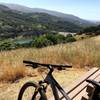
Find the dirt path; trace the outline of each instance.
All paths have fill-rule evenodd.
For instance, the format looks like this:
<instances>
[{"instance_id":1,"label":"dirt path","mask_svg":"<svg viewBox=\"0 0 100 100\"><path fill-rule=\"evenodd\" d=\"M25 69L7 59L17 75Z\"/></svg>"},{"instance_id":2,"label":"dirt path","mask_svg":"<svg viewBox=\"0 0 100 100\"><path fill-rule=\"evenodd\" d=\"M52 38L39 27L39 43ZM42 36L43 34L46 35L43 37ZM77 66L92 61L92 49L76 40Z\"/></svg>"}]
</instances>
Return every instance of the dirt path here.
<instances>
[{"instance_id":1,"label":"dirt path","mask_svg":"<svg viewBox=\"0 0 100 100\"><path fill-rule=\"evenodd\" d=\"M14 83L10 84L12 83L0 83L0 100L17 100L18 94L21 87L24 83L30 80L37 80L42 79L40 77L36 78L38 77L25 77L25 78L18 80ZM86 72L86 70L80 69L70 69L72 70L59 71L61 72L56 71L54 74L54 75L59 83L62 84L62 87L65 87L69 85L70 83L78 78ZM30 95L25 95L28 96Z\"/></svg>"}]
</instances>

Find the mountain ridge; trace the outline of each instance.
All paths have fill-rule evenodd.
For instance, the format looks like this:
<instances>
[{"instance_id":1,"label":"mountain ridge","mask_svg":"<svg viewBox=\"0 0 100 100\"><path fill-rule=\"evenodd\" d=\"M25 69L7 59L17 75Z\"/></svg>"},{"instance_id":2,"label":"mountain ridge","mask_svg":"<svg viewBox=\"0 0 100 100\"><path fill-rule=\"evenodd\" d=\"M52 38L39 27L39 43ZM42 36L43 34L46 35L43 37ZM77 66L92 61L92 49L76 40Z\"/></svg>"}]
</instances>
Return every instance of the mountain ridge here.
<instances>
[{"instance_id":1,"label":"mountain ridge","mask_svg":"<svg viewBox=\"0 0 100 100\"><path fill-rule=\"evenodd\" d=\"M94 24L96 24L92 22L84 19L82 19L78 17L71 14L67 14L60 12L56 11L48 10L41 8L32 8L17 4L1 3L4 5L13 10L22 11L20 12L27 13L35 13L39 12L40 13L46 13L54 16L59 17L65 20L66 21L72 22L78 25L83 26L90 26Z\"/></svg>"},{"instance_id":2,"label":"mountain ridge","mask_svg":"<svg viewBox=\"0 0 100 100\"><path fill-rule=\"evenodd\" d=\"M45 33L60 32L79 32L82 28L79 26L71 22L66 21L63 19L59 17L54 16L44 13L23 13L19 11L9 9L6 7L1 5L0 7L3 9L0 9L0 39L10 38L14 38L20 36L29 36L40 35Z\"/></svg>"}]
</instances>

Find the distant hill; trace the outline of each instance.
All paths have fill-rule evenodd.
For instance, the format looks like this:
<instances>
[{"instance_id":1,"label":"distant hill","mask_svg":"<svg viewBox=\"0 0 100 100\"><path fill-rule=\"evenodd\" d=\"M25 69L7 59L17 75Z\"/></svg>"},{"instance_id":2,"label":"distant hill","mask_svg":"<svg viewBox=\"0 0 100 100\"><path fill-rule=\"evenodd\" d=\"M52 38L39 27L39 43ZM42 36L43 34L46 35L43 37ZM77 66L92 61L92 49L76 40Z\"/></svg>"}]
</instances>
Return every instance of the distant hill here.
<instances>
[{"instance_id":1,"label":"distant hill","mask_svg":"<svg viewBox=\"0 0 100 100\"><path fill-rule=\"evenodd\" d=\"M81 26L77 25L74 23L67 21L66 21L63 19L59 17L54 16L46 13L38 13L40 12L34 13L27 13L21 12L17 10L12 10L12 9L7 7L3 5L0 5L0 33L0 39L7 38L14 38L18 36L30 36L42 34L48 32L56 32L54 31L61 32L77 32L81 30L82 28Z\"/></svg>"},{"instance_id":2,"label":"distant hill","mask_svg":"<svg viewBox=\"0 0 100 100\"><path fill-rule=\"evenodd\" d=\"M46 13L54 16L59 17L66 21L71 22L78 25L82 26L86 26L84 27L89 26L90 26L94 24L94 23L80 18L70 14L65 14L60 12L47 10L46 9L36 8L31 8L24 6L16 4L11 4L6 3L2 4L4 5L10 8L10 9L20 11L26 13Z\"/></svg>"},{"instance_id":3,"label":"distant hill","mask_svg":"<svg viewBox=\"0 0 100 100\"><path fill-rule=\"evenodd\" d=\"M81 34L94 35L100 35L100 25L96 26L93 26L85 28L81 31L78 33Z\"/></svg>"},{"instance_id":4,"label":"distant hill","mask_svg":"<svg viewBox=\"0 0 100 100\"><path fill-rule=\"evenodd\" d=\"M10 9L10 8L4 5L0 4L0 11L9 11Z\"/></svg>"}]
</instances>

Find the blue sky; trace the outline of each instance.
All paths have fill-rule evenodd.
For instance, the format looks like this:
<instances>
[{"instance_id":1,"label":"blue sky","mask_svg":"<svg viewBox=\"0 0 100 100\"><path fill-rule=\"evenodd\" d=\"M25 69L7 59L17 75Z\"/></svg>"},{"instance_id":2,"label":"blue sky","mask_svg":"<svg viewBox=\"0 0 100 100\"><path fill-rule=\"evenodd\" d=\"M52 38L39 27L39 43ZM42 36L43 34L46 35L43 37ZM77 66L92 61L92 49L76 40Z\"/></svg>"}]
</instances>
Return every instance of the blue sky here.
<instances>
[{"instance_id":1,"label":"blue sky","mask_svg":"<svg viewBox=\"0 0 100 100\"><path fill-rule=\"evenodd\" d=\"M50 10L53 10L66 13L68 14L72 14L84 19L92 20L96 20L100 21L100 0L0 0L0 2L7 3L12 3L19 4L33 8L42 8Z\"/></svg>"}]
</instances>

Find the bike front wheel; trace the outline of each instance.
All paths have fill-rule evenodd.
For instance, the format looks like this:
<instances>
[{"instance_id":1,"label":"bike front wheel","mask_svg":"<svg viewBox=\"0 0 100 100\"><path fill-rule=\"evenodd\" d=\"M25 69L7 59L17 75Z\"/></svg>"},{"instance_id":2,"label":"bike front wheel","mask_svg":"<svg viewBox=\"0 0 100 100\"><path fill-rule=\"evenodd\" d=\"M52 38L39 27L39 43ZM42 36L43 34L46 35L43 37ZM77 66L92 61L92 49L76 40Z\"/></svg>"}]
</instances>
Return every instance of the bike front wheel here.
<instances>
[{"instance_id":1,"label":"bike front wheel","mask_svg":"<svg viewBox=\"0 0 100 100\"><path fill-rule=\"evenodd\" d=\"M43 89L39 89L39 87L36 83L32 82L28 82L24 84L21 89L18 96L18 100L47 100L46 94L45 93Z\"/></svg>"}]
</instances>

